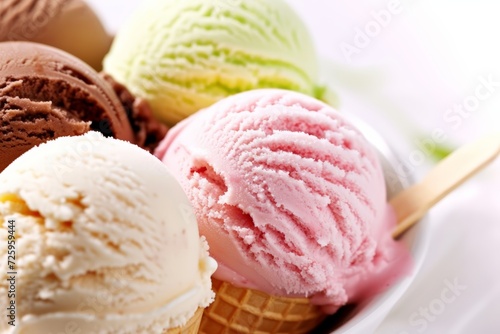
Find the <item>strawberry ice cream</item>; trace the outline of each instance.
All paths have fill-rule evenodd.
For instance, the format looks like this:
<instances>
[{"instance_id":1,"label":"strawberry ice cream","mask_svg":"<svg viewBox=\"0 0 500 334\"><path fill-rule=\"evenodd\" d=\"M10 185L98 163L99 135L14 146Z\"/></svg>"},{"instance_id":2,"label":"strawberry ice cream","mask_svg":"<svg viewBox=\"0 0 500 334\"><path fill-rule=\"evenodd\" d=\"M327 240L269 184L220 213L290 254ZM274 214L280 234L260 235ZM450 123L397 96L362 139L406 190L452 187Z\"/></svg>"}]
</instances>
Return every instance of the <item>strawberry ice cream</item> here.
<instances>
[{"instance_id":1,"label":"strawberry ice cream","mask_svg":"<svg viewBox=\"0 0 500 334\"><path fill-rule=\"evenodd\" d=\"M242 287L260 290L273 295L310 298L312 303L321 305L326 313L331 313L348 302L356 302L368 292L380 290L401 274L401 262L406 261L408 252L390 238L390 229L395 223L388 209L383 171L373 148L347 118L322 102L298 93L283 90L265 89L238 94L221 101L181 122L171 130L156 151L156 155L168 166L181 184L195 208L201 234L206 237L210 245L210 252L220 265L213 278Z\"/></svg>"}]
</instances>

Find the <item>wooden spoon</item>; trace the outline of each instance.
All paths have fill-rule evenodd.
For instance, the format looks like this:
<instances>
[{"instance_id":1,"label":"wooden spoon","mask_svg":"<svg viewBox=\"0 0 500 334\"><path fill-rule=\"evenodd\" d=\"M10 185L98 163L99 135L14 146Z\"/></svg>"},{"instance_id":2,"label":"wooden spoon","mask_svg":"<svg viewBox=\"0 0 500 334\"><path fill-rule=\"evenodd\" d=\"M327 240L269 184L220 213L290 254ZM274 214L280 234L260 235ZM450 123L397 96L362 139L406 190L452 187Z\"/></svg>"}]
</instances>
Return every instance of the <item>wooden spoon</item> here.
<instances>
[{"instance_id":1,"label":"wooden spoon","mask_svg":"<svg viewBox=\"0 0 500 334\"><path fill-rule=\"evenodd\" d=\"M439 163L428 173L422 181L406 189L391 199L390 203L395 210L398 224L393 232L393 238L397 239L427 213L428 210L449 193L489 164L499 156L500 152L500 132L493 135L488 136L470 144L461 147Z\"/></svg>"}]
</instances>

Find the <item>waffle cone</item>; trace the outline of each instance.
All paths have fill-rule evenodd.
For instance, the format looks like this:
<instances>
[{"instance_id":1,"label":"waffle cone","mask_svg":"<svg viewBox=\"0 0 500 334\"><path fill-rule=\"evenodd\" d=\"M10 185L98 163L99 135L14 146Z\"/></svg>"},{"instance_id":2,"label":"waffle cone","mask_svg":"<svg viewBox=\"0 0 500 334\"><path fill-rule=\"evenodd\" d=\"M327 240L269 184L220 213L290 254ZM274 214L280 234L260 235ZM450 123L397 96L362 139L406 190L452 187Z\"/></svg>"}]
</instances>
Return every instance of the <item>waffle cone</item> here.
<instances>
[{"instance_id":1,"label":"waffle cone","mask_svg":"<svg viewBox=\"0 0 500 334\"><path fill-rule=\"evenodd\" d=\"M195 313L192 318L189 319L187 323L183 326L182 327L178 327L163 331L163 334L197 334L199 329L200 323L203 313L203 308L199 308Z\"/></svg>"},{"instance_id":2,"label":"waffle cone","mask_svg":"<svg viewBox=\"0 0 500 334\"><path fill-rule=\"evenodd\" d=\"M272 296L262 292L250 289L236 287L226 282L212 279L212 287L216 294L215 300L204 312L199 331L200 334L218 334L241 333L263 334L280 333L308 333L318 325L325 317L318 306L312 305L307 298L292 298Z\"/></svg>"}]
</instances>

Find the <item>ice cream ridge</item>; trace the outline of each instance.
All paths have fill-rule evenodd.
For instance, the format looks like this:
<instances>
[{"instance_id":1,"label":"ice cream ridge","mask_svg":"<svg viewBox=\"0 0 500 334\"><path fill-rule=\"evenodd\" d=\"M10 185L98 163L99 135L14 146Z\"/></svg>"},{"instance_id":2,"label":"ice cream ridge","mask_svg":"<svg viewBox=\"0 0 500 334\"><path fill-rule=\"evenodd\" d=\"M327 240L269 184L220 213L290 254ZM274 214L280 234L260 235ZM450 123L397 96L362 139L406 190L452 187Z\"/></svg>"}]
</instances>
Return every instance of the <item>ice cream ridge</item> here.
<instances>
[{"instance_id":1,"label":"ice cream ridge","mask_svg":"<svg viewBox=\"0 0 500 334\"><path fill-rule=\"evenodd\" d=\"M390 230L396 224L387 203L383 171L373 148L345 116L324 103L300 93L276 89L260 89L231 96L189 117L171 129L155 153L168 167L179 181L195 209L201 234L206 237L211 247L210 253L220 265L213 277L216 300L205 312L199 333L286 333L308 333L326 316L347 303L356 303L385 288L402 275L410 252L390 238Z\"/></svg>"},{"instance_id":2,"label":"ice cream ridge","mask_svg":"<svg viewBox=\"0 0 500 334\"><path fill-rule=\"evenodd\" d=\"M21 156L0 174L0 218L3 224L0 233L3 240L15 239L17 252L15 264L16 278L16 314L15 327L2 320L0 324L0 334L66 333L70 327L72 332L109 334L196 333L203 310L213 299L210 277L218 264L209 256L207 242L199 233L192 207L181 187L163 164L151 154L135 145L91 131L84 135L59 138L37 146ZM7 250L6 246L0 250L2 272L0 274L0 305L5 311L11 303L8 292L10 285L7 274Z\"/></svg>"},{"instance_id":3,"label":"ice cream ridge","mask_svg":"<svg viewBox=\"0 0 500 334\"><path fill-rule=\"evenodd\" d=\"M318 61L312 39L300 18L284 0L229 1L225 0L164 0L150 2L135 13L130 21L118 31L110 52L104 60L104 71L129 88L133 93L149 102L156 117L168 125L172 125L199 110L206 107L223 98L239 92L260 88L282 88L301 92L319 98L326 98L326 90L319 83Z\"/></svg>"},{"instance_id":4,"label":"ice cream ridge","mask_svg":"<svg viewBox=\"0 0 500 334\"><path fill-rule=\"evenodd\" d=\"M81 60L61 50L40 44L28 42L2 42L0 49L0 172L20 155L36 145L61 136L80 135L91 130L98 131L105 135L129 141L151 151L163 137L167 129L154 118L147 102L134 96L123 86L117 83L109 76L100 75Z\"/></svg>"},{"instance_id":5,"label":"ice cream ridge","mask_svg":"<svg viewBox=\"0 0 500 334\"><path fill-rule=\"evenodd\" d=\"M7 41L30 41L49 45L63 50L81 59L99 72L102 68L102 59L109 50L112 40L97 15L84 0L1 0L0 5L0 42Z\"/></svg>"}]
</instances>

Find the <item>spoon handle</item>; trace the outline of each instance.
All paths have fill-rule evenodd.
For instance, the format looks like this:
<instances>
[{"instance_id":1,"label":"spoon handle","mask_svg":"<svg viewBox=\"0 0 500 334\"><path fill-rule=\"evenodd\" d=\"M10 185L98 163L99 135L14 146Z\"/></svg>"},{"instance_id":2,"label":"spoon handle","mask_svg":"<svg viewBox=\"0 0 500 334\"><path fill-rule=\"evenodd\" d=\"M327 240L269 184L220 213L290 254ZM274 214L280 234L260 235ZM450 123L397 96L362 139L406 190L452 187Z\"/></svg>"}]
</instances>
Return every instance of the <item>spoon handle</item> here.
<instances>
[{"instance_id":1,"label":"spoon handle","mask_svg":"<svg viewBox=\"0 0 500 334\"><path fill-rule=\"evenodd\" d=\"M394 240L399 237L421 218L425 215L428 210L444 197L472 176L481 170L494 160L500 153L500 132L483 138L482 138L455 151L437 165L426 175L422 181L406 189L394 197L390 202L396 213L397 221L397 225L393 233Z\"/></svg>"}]
</instances>

